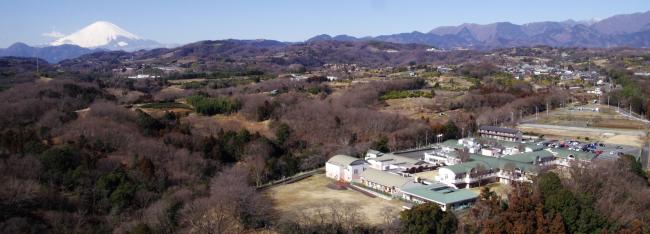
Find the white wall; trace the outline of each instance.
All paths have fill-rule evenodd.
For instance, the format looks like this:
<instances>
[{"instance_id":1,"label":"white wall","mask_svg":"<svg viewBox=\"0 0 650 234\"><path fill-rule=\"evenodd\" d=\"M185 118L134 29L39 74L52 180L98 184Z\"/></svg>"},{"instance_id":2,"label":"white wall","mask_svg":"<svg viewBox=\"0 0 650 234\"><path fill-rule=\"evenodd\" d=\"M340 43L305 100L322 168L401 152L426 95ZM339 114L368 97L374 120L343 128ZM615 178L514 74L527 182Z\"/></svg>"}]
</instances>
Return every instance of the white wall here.
<instances>
[{"instance_id":1,"label":"white wall","mask_svg":"<svg viewBox=\"0 0 650 234\"><path fill-rule=\"evenodd\" d=\"M344 179L343 170L340 166L334 164L328 163L326 163L326 177L331 178L335 180L339 180Z\"/></svg>"},{"instance_id":2,"label":"white wall","mask_svg":"<svg viewBox=\"0 0 650 234\"><path fill-rule=\"evenodd\" d=\"M360 175L368 166L364 164L358 165L348 166L344 168L334 164L326 163L326 177L331 178L335 180L340 180L348 182L360 182Z\"/></svg>"},{"instance_id":3,"label":"white wall","mask_svg":"<svg viewBox=\"0 0 650 234\"><path fill-rule=\"evenodd\" d=\"M436 180L442 183L449 185L454 184L456 180L456 174L452 171L446 168L440 168L438 171L438 175L436 176Z\"/></svg>"}]
</instances>

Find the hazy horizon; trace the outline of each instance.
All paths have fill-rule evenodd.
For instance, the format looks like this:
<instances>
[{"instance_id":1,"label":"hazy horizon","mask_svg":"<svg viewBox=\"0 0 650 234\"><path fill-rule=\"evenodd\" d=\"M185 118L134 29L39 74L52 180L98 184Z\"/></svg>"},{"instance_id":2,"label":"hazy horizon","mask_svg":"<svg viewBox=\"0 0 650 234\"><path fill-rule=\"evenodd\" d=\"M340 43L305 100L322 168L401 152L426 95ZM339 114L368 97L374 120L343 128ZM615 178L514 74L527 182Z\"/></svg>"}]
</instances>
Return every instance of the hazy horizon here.
<instances>
[{"instance_id":1,"label":"hazy horizon","mask_svg":"<svg viewBox=\"0 0 650 234\"><path fill-rule=\"evenodd\" d=\"M32 45L44 45L64 35L70 34L96 21L109 21L140 37L166 43L183 44L203 40L228 39L269 39L283 41L302 41L320 34L338 35L343 34L359 37L418 31L425 32L440 26L452 26L468 23L484 24L498 22L508 22L519 24L542 21L551 21L603 19L614 15L644 12L650 9L650 2L641 0L625 1L548 1L531 3L511 0L488 2L459 1L443 3L417 0L407 2L372 0L349 2L340 0L324 2L307 2L290 0L267 2L248 1L226 2L193 1L189 3L180 1L166 2L143 1L131 2L121 0L108 2L67 1L38 1L0 2L0 47L4 48L16 42L22 42ZM468 8L469 3L474 7Z\"/></svg>"}]
</instances>

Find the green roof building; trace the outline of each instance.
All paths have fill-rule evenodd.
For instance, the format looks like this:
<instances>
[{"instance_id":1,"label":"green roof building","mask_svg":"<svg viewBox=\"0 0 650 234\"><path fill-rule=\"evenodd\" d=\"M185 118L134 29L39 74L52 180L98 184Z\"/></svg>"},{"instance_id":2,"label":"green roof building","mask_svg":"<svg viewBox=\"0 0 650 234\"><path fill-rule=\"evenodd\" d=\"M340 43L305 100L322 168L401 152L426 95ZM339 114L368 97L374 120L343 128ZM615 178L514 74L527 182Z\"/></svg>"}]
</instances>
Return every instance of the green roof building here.
<instances>
[{"instance_id":1,"label":"green roof building","mask_svg":"<svg viewBox=\"0 0 650 234\"><path fill-rule=\"evenodd\" d=\"M432 202L440 206L442 210L458 210L466 208L475 202L478 197L478 194L470 190L462 189L456 189L440 183L435 183L428 185L417 184L403 188L402 189L403 199L416 203Z\"/></svg>"}]
</instances>

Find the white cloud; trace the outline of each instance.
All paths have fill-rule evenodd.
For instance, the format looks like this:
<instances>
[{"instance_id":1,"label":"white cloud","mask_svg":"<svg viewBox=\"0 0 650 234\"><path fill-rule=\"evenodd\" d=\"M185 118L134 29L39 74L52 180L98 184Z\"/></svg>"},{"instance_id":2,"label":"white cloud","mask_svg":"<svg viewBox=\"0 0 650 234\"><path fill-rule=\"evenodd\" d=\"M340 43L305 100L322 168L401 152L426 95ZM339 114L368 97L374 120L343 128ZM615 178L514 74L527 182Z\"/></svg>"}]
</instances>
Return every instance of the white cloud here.
<instances>
[{"instance_id":1,"label":"white cloud","mask_svg":"<svg viewBox=\"0 0 650 234\"><path fill-rule=\"evenodd\" d=\"M51 32L47 32L42 34L42 36L47 37L56 38L60 38L66 36L63 33L52 30Z\"/></svg>"}]
</instances>

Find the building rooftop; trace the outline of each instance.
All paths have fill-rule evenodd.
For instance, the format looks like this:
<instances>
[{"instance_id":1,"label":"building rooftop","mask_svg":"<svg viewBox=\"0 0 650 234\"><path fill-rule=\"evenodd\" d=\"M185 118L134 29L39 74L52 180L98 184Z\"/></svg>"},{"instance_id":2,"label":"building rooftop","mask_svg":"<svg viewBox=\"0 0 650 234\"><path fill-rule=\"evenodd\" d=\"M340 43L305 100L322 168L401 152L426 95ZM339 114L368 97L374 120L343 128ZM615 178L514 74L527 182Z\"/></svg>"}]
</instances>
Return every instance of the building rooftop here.
<instances>
[{"instance_id":1,"label":"building rooftop","mask_svg":"<svg viewBox=\"0 0 650 234\"><path fill-rule=\"evenodd\" d=\"M458 140L452 139L450 139L445 141L441 143L440 144L440 145L445 146L451 148L458 148L463 146L458 143Z\"/></svg>"},{"instance_id":2,"label":"building rooftop","mask_svg":"<svg viewBox=\"0 0 650 234\"><path fill-rule=\"evenodd\" d=\"M369 149L367 152L367 154L371 154L380 155L384 153L381 152L373 149Z\"/></svg>"},{"instance_id":3,"label":"building rooftop","mask_svg":"<svg viewBox=\"0 0 650 234\"><path fill-rule=\"evenodd\" d=\"M469 172L473 169L480 165L485 169L517 169L528 172L533 172L537 170L537 166L533 165L531 160L529 159L538 156L542 156L547 157L546 153L534 154L532 153L538 153L542 151L520 154L512 155L512 158L505 158L507 157L499 158L486 156L475 154L470 154L470 161L453 165L441 167L446 168L457 174L465 173ZM517 156L524 156L518 159Z\"/></svg>"},{"instance_id":4,"label":"building rooftop","mask_svg":"<svg viewBox=\"0 0 650 234\"><path fill-rule=\"evenodd\" d=\"M450 170L456 174L461 174L470 172L473 169L478 167L479 166L483 167L485 169L490 169L495 168L490 165L484 162L480 161L476 161L472 160L474 161L470 161L453 165L447 166L442 167Z\"/></svg>"},{"instance_id":5,"label":"building rooftop","mask_svg":"<svg viewBox=\"0 0 650 234\"><path fill-rule=\"evenodd\" d=\"M367 160L370 160L384 162L394 165L406 167L412 167L417 166L419 165L427 163L423 161L418 159L415 159L398 155L391 153L387 153L375 158L371 158Z\"/></svg>"},{"instance_id":6,"label":"building rooftop","mask_svg":"<svg viewBox=\"0 0 650 234\"><path fill-rule=\"evenodd\" d=\"M528 172L533 172L537 170L537 166L529 163L524 163L517 161L511 160L504 158L498 158L480 155L472 154L471 153L470 158L474 161L480 161L485 163L491 166L487 168L511 169L513 168Z\"/></svg>"},{"instance_id":7,"label":"building rooftop","mask_svg":"<svg viewBox=\"0 0 650 234\"><path fill-rule=\"evenodd\" d=\"M589 161L593 160L597 156L595 154L588 152L580 151L576 151L564 149L554 148L549 148L548 150L556 156L554 157L565 158L572 156L576 158L574 159Z\"/></svg>"},{"instance_id":8,"label":"building rooftop","mask_svg":"<svg viewBox=\"0 0 650 234\"><path fill-rule=\"evenodd\" d=\"M508 133L511 134L515 134L520 133L520 131L515 129L506 128L494 126L481 126L480 125L479 130L493 131L498 132Z\"/></svg>"},{"instance_id":9,"label":"building rooftop","mask_svg":"<svg viewBox=\"0 0 650 234\"><path fill-rule=\"evenodd\" d=\"M526 163L533 164L539 159L549 158L553 158L555 156L550 152L545 150L541 150L539 151L529 152L511 155L506 156L502 157L502 159L509 160L522 163Z\"/></svg>"},{"instance_id":10,"label":"building rooftop","mask_svg":"<svg viewBox=\"0 0 650 234\"><path fill-rule=\"evenodd\" d=\"M326 162L328 163L340 166L358 165L361 164L366 163L366 161L362 159L356 158L351 156L343 155L336 155L332 157Z\"/></svg>"},{"instance_id":11,"label":"building rooftop","mask_svg":"<svg viewBox=\"0 0 650 234\"><path fill-rule=\"evenodd\" d=\"M411 186L408 186L402 189L402 192L408 194L422 198L439 203L444 204L451 204L464 201L477 199L478 195L470 190L462 189L455 189L443 184L439 183L436 183L428 185L423 185L419 184Z\"/></svg>"},{"instance_id":12,"label":"building rooftop","mask_svg":"<svg viewBox=\"0 0 650 234\"><path fill-rule=\"evenodd\" d=\"M371 168L369 168L361 173L361 177L368 181L386 186L390 186L400 188L408 183L413 181L413 178L404 177L402 176L387 172L378 170Z\"/></svg>"},{"instance_id":13,"label":"building rooftop","mask_svg":"<svg viewBox=\"0 0 650 234\"><path fill-rule=\"evenodd\" d=\"M402 151L394 152L392 154L400 156L405 157L416 160L422 160L425 152L428 152L434 149L434 147L424 147L426 148L415 149Z\"/></svg>"}]
</instances>

